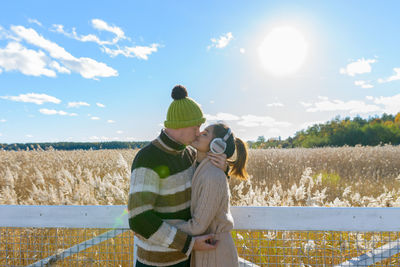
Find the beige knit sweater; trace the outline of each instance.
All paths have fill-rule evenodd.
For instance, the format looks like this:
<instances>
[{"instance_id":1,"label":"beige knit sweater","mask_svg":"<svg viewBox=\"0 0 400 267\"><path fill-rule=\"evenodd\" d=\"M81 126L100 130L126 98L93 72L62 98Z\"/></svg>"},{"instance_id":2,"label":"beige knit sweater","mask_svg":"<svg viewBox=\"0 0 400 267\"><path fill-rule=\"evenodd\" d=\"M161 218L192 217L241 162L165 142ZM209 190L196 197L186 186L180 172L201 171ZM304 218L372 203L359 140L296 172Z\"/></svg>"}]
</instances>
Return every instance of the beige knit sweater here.
<instances>
[{"instance_id":1,"label":"beige knit sweater","mask_svg":"<svg viewBox=\"0 0 400 267\"><path fill-rule=\"evenodd\" d=\"M216 249L209 251L192 251L191 267L226 267L238 266L238 257L235 245L230 232L233 227L233 219L230 210L230 193L227 179L223 171L216 167L206 158L198 166L192 179L191 213L193 218L188 221L175 226L192 236L214 233L219 241Z\"/></svg>"}]
</instances>

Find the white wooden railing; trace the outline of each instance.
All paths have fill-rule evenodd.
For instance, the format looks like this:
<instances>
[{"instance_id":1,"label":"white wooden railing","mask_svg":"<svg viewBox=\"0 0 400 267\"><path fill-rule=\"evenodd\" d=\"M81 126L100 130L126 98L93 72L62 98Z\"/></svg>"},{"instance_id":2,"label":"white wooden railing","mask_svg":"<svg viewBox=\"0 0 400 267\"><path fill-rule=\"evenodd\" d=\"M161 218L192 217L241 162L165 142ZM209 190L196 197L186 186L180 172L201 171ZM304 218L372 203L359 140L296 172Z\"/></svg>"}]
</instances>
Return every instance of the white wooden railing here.
<instances>
[{"instance_id":1,"label":"white wooden railing","mask_svg":"<svg viewBox=\"0 0 400 267\"><path fill-rule=\"evenodd\" d=\"M346 208L306 207L230 207L235 221L235 229L252 230L330 231L381 232L400 232L400 208ZM0 228L9 227L66 228L124 228L129 229L126 206L35 206L13 205L0 205ZM379 248L342 263L340 266L365 266L373 264L380 260L388 258L399 253L400 249L399 241L395 240ZM90 241L92 245L103 241L107 238L113 237L111 230L107 235L99 236ZM79 251L79 243L71 251ZM64 251L63 257L69 256L68 251Z\"/></svg>"}]
</instances>

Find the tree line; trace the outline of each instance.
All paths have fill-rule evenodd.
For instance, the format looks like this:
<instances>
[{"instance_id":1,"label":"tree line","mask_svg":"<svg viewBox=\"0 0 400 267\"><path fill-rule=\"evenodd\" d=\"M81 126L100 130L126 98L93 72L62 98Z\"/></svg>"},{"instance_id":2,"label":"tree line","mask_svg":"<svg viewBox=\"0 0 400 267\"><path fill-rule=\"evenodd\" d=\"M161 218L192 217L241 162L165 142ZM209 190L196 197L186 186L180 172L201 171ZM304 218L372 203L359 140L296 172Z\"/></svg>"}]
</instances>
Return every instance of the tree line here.
<instances>
[{"instance_id":1,"label":"tree line","mask_svg":"<svg viewBox=\"0 0 400 267\"><path fill-rule=\"evenodd\" d=\"M41 143L24 143L4 144L0 144L0 149L7 150L67 150L88 150L111 149L139 149L143 147L149 143L148 141L132 142L123 142L113 141L111 142L73 142Z\"/></svg>"},{"instance_id":2,"label":"tree line","mask_svg":"<svg viewBox=\"0 0 400 267\"><path fill-rule=\"evenodd\" d=\"M338 116L331 120L320 124L315 124L303 130L296 132L294 136L283 140L280 138L272 138L267 140L264 136L259 136L256 141L248 141L248 146L255 149L262 148L287 148L302 147L306 148L332 146L334 147L343 146L354 146L358 145L369 146L373 146L387 144L400 145L400 112L396 115L384 114L380 117L371 117L365 120L359 116L352 118L348 117L342 118ZM149 141L131 142L125 142L113 141L111 142L73 142L41 143L28 143L0 144L0 150L76 150L80 149L85 150L114 149L140 149L149 143Z\"/></svg>"},{"instance_id":3,"label":"tree line","mask_svg":"<svg viewBox=\"0 0 400 267\"><path fill-rule=\"evenodd\" d=\"M349 117L341 118L338 116L328 122L320 124L315 124L312 126L295 133L294 137L290 137L284 140L277 138L267 140L261 135L255 142L249 142L250 148L267 148L271 147L282 148L287 148L302 147L306 148L332 146L334 147L343 146L354 146L358 145L369 146L373 146L387 144L400 145L400 112L396 115L384 114L380 117L371 117L365 120L358 115L352 119Z\"/></svg>"}]
</instances>

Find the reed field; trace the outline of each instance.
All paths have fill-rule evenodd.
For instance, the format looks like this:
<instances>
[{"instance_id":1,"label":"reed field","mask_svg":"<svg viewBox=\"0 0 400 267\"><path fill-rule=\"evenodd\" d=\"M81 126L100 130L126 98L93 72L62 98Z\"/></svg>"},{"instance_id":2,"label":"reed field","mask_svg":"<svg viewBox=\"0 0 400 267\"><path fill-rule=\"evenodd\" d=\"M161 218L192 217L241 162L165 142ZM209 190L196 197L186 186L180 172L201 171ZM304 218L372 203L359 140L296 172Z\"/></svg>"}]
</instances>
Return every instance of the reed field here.
<instances>
[{"instance_id":1,"label":"reed field","mask_svg":"<svg viewBox=\"0 0 400 267\"><path fill-rule=\"evenodd\" d=\"M250 177L246 182L231 177L230 184L232 197L231 204L238 206L308 206L347 207L400 207L400 147L387 145L374 147L350 147L305 149L301 148L285 149L250 150L248 169ZM0 151L0 204L27 205L127 205L130 177L130 166L137 150L104 150L82 151L29 150L31 151ZM279 266L296 264L305 266L319 264L334 264L321 255L327 253L336 257L354 257L377 246L384 245L385 241L398 239L398 233L380 233L379 239L375 233L305 232L280 232L272 231L233 231L239 254L250 260L255 260L263 265L275 263ZM27 264L48 256L58 250L67 248L58 246L49 240L55 235L64 236L73 230L47 229L8 229L0 229L0 266L14 265L18 266ZM113 241L107 246L116 246L118 254L92 252L86 265L100 266L107 265L107 260L100 265L99 261L113 258L111 266L115 265L115 257L120 257L120 266L129 266L133 254L128 251L133 238L131 236ZM84 241L86 236L76 233L77 239L71 245ZM43 247L39 250L32 240L39 238ZM88 235L98 235L100 230L85 230ZM17 254L29 260L12 260ZM23 251L16 248L17 244L23 244ZM385 264L395 261L399 263L398 259L392 259ZM291 253L299 257L287 257ZM57 266L66 264L61 262Z\"/></svg>"}]
</instances>

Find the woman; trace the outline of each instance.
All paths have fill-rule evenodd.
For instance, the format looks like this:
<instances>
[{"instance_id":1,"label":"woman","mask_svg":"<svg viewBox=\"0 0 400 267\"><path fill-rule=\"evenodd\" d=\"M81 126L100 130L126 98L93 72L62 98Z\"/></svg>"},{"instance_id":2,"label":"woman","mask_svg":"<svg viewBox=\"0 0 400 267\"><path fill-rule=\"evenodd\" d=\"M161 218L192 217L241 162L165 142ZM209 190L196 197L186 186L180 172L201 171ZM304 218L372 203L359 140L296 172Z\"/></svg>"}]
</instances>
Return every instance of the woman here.
<instances>
[{"instance_id":1,"label":"woman","mask_svg":"<svg viewBox=\"0 0 400 267\"><path fill-rule=\"evenodd\" d=\"M247 160L247 149L245 144L239 138L235 138L228 127L223 124L215 124L207 127L191 145L197 150L197 167L192 180L191 210L192 218L188 221L177 225L178 228L194 236L205 234L215 234L216 249L207 251L193 251L191 258L191 266L197 267L230 266L238 266L238 257L235 245L230 232L233 228L233 220L230 210L230 195L227 177L223 171L213 165L207 157L207 153L211 151L215 153L225 153L228 159L232 157L236 150L236 161L228 161L231 167L230 175L240 178L247 178L247 173L245 169Z\"/></svg>"}]
</instances>

